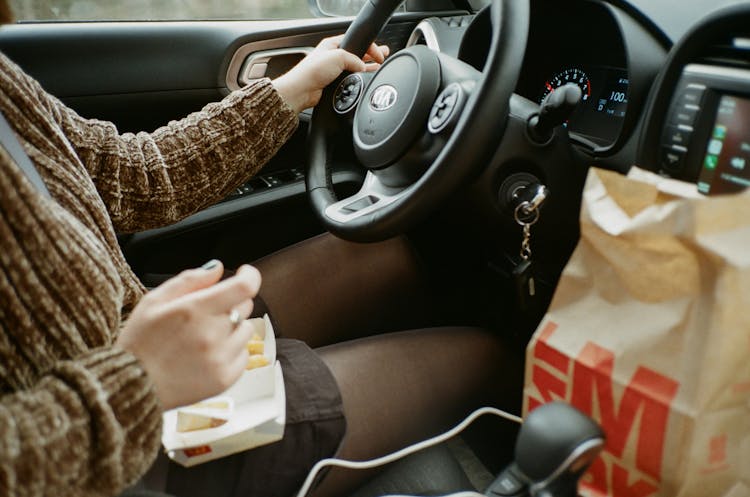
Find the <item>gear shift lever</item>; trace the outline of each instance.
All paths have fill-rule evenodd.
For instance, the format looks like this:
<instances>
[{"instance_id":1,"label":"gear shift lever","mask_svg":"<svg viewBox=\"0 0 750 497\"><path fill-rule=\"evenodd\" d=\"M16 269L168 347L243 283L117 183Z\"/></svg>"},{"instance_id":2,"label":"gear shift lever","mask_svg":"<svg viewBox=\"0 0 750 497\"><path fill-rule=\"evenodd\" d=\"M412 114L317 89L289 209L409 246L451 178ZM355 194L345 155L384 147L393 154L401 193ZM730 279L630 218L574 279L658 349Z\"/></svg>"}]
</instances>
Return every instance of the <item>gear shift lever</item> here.
<instances>
[{"instance_id":1,"label":"gear shift lever","mask_svg":"<svg viewBox=\"0 0 750 497\"><path fill-rule=\"evenodd\" d=\"M516 442L514 462L502 472L485 493L490 497L507 496L519 497L523 496L538 497L576 497L579 478L590 465L604 446L604 434L596 423L571 406L561 402L553 402L539 407L529 414L523 424Z\"/></svg>"}]
</instances>

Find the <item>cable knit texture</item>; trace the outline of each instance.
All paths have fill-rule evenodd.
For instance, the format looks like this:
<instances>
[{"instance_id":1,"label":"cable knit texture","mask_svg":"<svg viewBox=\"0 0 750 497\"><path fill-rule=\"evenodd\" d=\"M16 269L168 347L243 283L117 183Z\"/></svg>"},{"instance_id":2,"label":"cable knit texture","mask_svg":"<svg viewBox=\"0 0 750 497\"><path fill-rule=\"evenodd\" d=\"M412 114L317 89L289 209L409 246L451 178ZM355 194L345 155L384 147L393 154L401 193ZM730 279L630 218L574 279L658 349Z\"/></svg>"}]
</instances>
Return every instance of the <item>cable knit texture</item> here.
<instances>
[{"instance_id":1,"label":"cable knit texture","mask_svg":"<svg viewBox=\"0 0 750 497\"><path fill-rule=\"evenodd\" d=\"M118 246L115 233L137 231L172 223L218 200L254 174L295 131L298 117L282 100L267 79L243 89L177 122L172 122L152 133L119 134L114 124L82 118L45 91L4 56L0 54L0 107L49 188L52 200L39 194L4 149L0 146L0 389L0 496L112 496L139 478L151 464L159 448L162 413L151 382L135 357L113 345L122 321L145 291L128 266Z\"/></svg>"}]
</instances>

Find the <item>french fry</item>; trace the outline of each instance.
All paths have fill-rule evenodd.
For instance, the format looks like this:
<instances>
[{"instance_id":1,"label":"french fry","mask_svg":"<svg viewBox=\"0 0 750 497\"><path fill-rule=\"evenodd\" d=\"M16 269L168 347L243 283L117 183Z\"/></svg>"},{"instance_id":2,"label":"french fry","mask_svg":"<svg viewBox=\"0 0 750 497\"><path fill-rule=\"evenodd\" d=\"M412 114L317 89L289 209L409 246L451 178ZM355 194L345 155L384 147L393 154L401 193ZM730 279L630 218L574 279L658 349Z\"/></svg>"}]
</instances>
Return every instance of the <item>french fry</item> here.
<instances>
[{"instance_id":1,"label":"french fry","mask_svg":"<svg viewBox=\"0 0 750 497\"><path fill-rule=\"evenodd\" d=\"M246 370L256 369L260 367L267 366L269 362L268 358L263 355L259 354L250 355L246 366Z\"/></svg>"},{"instance_id":2,"label":"french fry","mask_svg":"<svg viewBox=\"0 0 750 497\"><path fill-rule=\"evenodd\" d=\"M265 343L261 340L251 340L247 342L247 350L249 355L256 355L264 353L264 349Z\"/></svg>"}]
</instances>

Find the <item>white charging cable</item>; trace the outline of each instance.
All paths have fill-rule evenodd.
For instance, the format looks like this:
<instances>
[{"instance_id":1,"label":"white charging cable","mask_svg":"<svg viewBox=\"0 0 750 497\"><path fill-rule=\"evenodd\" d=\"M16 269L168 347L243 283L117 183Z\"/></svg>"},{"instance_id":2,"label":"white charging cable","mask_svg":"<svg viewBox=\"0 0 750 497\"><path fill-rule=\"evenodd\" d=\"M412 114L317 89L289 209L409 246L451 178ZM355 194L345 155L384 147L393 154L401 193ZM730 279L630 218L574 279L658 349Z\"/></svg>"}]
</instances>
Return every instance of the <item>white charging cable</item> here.
<instances>
[{"instance_id":1,"label":"white charging cable","mask_svg":"<svg viewBox=\"0 0 750 497\"><path fill-rule=\"evenodd\" d=\"M341 467L351 469L370 469L394 462L406 456L427 448L440 444L464 431L472 422L482 415L491 414L520 424L524 421L519 417L496 408L484 407L474 411L460 423L450 430L434 437L414 444L387 455L366 461L351 461L334 458L323 459L314 465L296 497L306 497L318 473L325 467ZM458 495L474 496L476 492L463 492Z\"/></svg>"}]
</instances>

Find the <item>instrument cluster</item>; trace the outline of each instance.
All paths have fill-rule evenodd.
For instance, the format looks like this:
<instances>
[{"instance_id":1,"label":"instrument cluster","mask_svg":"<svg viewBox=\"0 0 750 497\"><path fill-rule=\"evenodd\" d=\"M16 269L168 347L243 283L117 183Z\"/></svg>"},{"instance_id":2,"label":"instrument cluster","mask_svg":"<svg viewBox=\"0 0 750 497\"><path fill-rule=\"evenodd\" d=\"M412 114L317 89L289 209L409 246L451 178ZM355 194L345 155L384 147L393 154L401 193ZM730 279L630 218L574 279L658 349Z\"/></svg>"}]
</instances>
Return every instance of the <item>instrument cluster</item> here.
<instances>
[{"instance_id":1,"label":"instrument cluster","mask_svg":"<svg viewBox=\"0 0 750 497\"><path fill-rule=\"evenodd\" d=\"M620 28L609 6L594 0L578 0L563 3L552 0L533 0L531 4L529 35L524 63L515 92L538 103L557 88L568 83L575 83L581 88L583 96L581 103L567 123L572 138L580 144L593 150L605 148L615 143L620 135L627 109L630 89L625 47ZM464 36L459 57L481 71L488 53L492 28L489 17L489 11L479 13Z\"/></svg>"}]
</instances>

